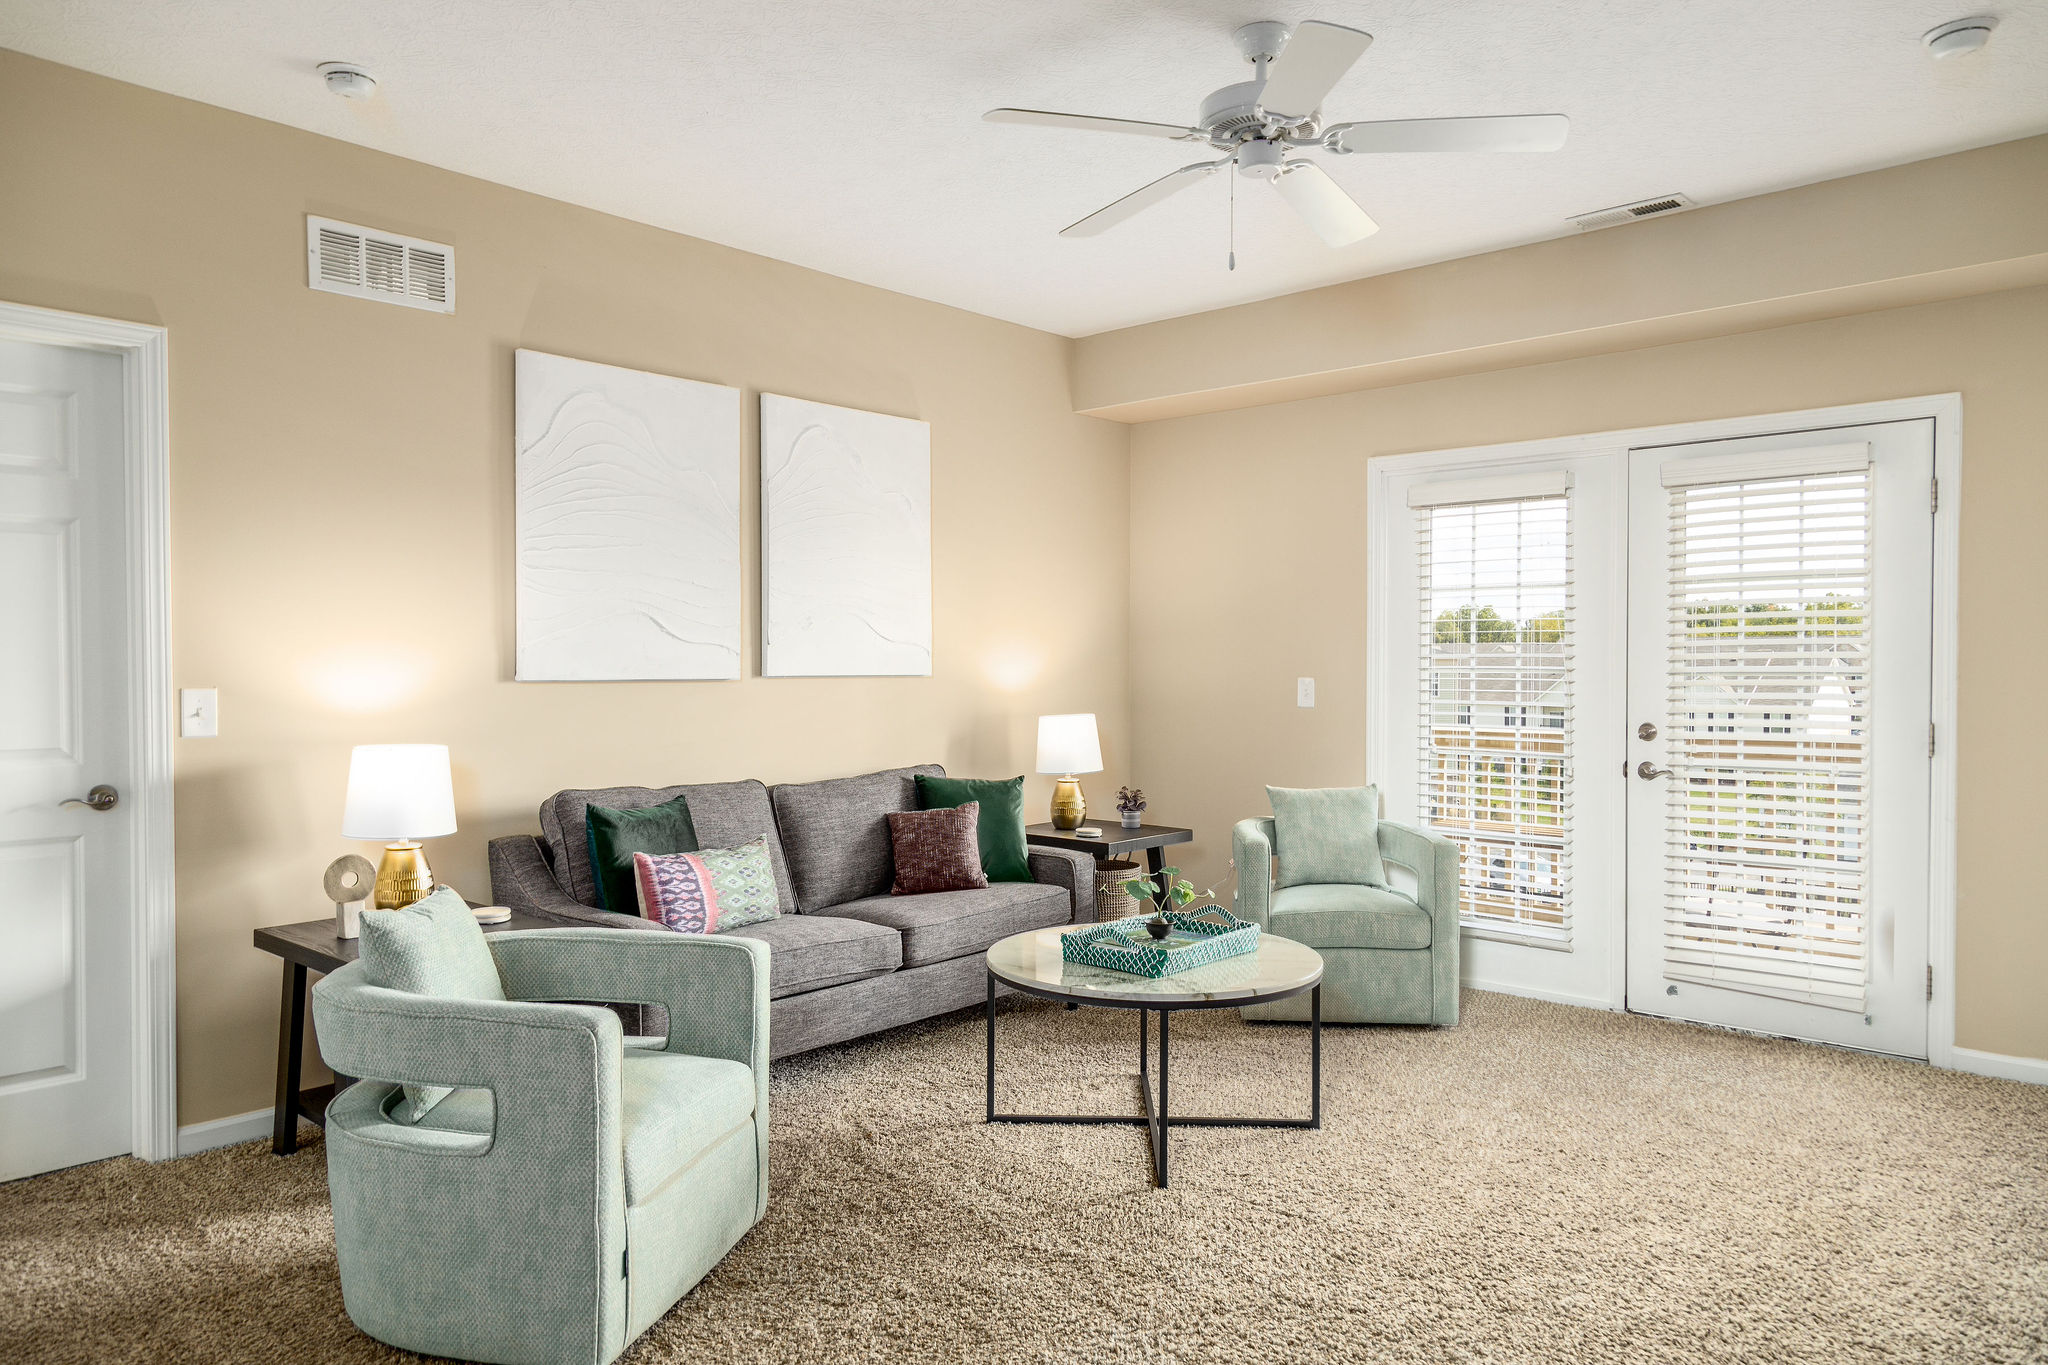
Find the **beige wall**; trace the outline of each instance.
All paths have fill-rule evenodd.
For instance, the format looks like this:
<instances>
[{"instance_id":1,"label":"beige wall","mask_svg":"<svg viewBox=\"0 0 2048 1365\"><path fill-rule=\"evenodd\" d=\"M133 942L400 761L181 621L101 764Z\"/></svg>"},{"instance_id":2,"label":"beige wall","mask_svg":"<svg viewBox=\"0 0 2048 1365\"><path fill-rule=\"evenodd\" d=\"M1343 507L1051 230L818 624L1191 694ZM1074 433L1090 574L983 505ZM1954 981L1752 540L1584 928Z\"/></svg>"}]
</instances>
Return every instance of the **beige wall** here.
<instances>
[{"instance_id":1,"label":"beige wall","mask_svg":"<svg viewBox=\"0 0 2048 1365\"><path fill-rule=\"evenodd\" d=\"M1089 787L1113 794L1127 762L1126 427L1072 414L1067 341L0 51L0 299L166 325L171 351L174 673L177 684L221 689L221 738L176 746L180 1122L195 1123L269 1103L279 964L250 945L254 926L319 916L321 868L352 845L337 833L349 746L362 741L435 740L452 745L461 833L429 847L437 872L476 899L488 890L483 847L491 835L532 829L540 798L567 785L822 777L935 759L957 772L1008 776L1030 767L1038 712L1096 710L1110 768ZM739 386L748 391L748 489L756 486L751 396L760 389L923 418L932 424L936 665L933 678L610 684L512 683L512 351L520 346ZM455 245L459 309L446 317L308 291L303 254L305 213L366 223ZM746 501L748 674L758 673L754 501ZM1050 783L1031 778L1029 808L1043 809Z\"/></svg>"},{"instance_id":2,"label":"beige wall","mask_svg":"<svg viewBox=\"0 0 2048 1365\"><path fill-rule=\"evenodd\" d=\"M2024 711L2048 672L2048 633L2025 625L2048 590L2048 444L2048 289L2032 288L1656 348L1134 426L1131 453L1134 768L1163 817L1201 832L1185 859L1203 883L1225 874L1233 821L1268 811L1263 785L1344 785L1371 779L1365 756L1365 474L1368 459L1381 455L1958 391L1963 395L1959 781L1957 1044L1999 1053L2048 1058L2048 904L2031 857L2048 815L2037 774L2048 766L2048 735ZM1295 677L1317 678L1317 708L1295 708Z\"/></svg>"}]
</instances>

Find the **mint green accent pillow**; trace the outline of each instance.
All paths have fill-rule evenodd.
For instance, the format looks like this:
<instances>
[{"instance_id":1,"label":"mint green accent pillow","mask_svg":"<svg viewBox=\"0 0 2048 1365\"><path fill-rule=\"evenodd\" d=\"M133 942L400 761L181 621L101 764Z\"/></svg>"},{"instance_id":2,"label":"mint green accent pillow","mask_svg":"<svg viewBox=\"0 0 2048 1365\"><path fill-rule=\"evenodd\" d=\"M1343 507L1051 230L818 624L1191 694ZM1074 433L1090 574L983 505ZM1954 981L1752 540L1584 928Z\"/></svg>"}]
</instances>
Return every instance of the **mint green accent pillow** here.
<instances>
[{"instance_id":1,"label":"mint green accent pillow","mask_svg":"<svg viewBox=\"0 0 2048 1365\"><path fill-rule=\"evenodd\" d=\"M718 933L775 918L780 914L778 889L765 837L735 848L695 851L710 877L717 906L712 932Z\"/></svg>"},{"instance_id":2,"label":"mint green accent pillow","mask_svg":"<svg viewBox=\"0 0 2048 1365\"><path fill-rule=\"evenodd\" d=\"M1287 789L1268 786L1267 791L1274 812L1276 857L1278 862L1277 888L1311 884L1341 884L1383 887L1388 885L1377 837L1379 794L1376 786L1334 789Z\"/></svg>"},{"instance_id":3,"label":"mint green accent pillow","mask_svg":"<svg viewBox=\"0 0 2048 1365\"><path fill-rule=\"evenodd\" d=\"M977 837L983 872L990 882L1031 882L1024 827L1021 776L1006 780L962 779L921 775L915 777L920 809L927 810L956 808L972 801L981 803Z\"/></svg>"},{"instance_id":4,"label":"mint green accent pillow","mask_svg":"<svg viewBox=\"0 0 2048 1365\"><path fill-rule=\"evenodd\" d=\"M452 889L443 888L400 910L364 912L361 921L359 958L369 985L426 996L501 1001L506 999L496 965L482 932L465 900ZM393 1116L413 1124L453 1091L446 1087L407 1085Z\"/></svg>"},{"instance_id":5,"label":"mint green accent pillow","mask_svg":"<svg viewBox=\"0 0 2048 1365\"><path fill-rule=\"evenodd\" d=\"M634 915L639 913L633 859L634 852L654 854L697 853L698 841L685 798L681 796L652 807L620 809L591 805L586 808L588 850L599 908Z\"/></svg>"}]
</instances>

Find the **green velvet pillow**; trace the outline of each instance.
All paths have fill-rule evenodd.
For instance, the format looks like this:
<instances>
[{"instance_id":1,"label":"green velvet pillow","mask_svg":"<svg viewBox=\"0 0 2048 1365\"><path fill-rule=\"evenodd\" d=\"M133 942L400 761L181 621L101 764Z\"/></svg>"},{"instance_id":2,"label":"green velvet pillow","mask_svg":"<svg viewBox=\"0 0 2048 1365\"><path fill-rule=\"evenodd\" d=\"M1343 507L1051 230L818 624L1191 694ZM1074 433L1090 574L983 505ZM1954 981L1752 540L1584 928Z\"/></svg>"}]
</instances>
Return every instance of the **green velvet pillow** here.
<instances>
[{"instance_id":1,"label":"green velvet pillow","mask_svg":"<svg viewBox=\"0 0 2048 1365\"><path fill-rule=\"evenodd\" d=\"M493 956L468 904L452 889L445 888L396 911L371 911L363 913L358 954L367 984L425 996L500 1001L506 999ZM451 1092L447 1087L407 1085L393 1116L413 1124Z\"/></svg>"},{"instance_id":2,"label":"green velvet pillow","mask_svg":"<svg viewBox=\"0 0 2048 1365\"><path fill-rule=\"evenodd\" d=\"M639 913L633 859L634 852L654 854L692 853L698 851L698 840L685 798L681 796L652 807L620 809L591 805L586 810L588 850L599 908L634 915Z\"/></svg>"},{"instance_id":3,"label":"green velvet pillow","mask_svg":"<svg viewBox=\"0 0 2048 1365\"><path fill-rule=\"evenodd\" d=\"M1290 789L1267 787L1274 814L1278 888L1309 884L1345 884L1381 887L1388 885L1377 839L1379 796L1376 786L1338 789Z\"/></svg>"},{"instance_id":4,"label":"green velvet pillow","mask_svg":"<svg viewBox=\"0 0 2048 1365\"><path fill-rule=\"evenodd\" d=\"M1006 780L960 779L919 775L915 777L920 809L928 810L956 808L970 801L980 802L978 841L983 871L990 882L1028 882L1032 880L1024 831L1021 776Z\"/></svg>"}]
</instances>

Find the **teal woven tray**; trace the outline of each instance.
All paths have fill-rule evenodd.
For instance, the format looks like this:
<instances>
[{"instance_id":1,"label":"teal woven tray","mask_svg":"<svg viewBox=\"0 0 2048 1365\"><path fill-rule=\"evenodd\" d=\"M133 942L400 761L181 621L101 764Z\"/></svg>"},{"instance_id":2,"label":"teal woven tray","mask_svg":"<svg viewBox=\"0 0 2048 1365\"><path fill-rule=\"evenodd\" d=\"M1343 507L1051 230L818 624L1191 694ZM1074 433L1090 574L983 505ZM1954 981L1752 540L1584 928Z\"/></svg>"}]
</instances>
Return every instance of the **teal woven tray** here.
<instances>
[{"instance_id":1,"label":"teal woven tray","mask_svg":"<svg viewBox=\"0 0 2048 1365\"><path fill-rule=\"evenodd\" d=\"M1063 960L1149 978L1162 977L1256 950L1260 934L1259 926L1239 919L1217 906L1195 911L1167 911L1165 917L1174 930L1165 940L1155 942L1145 930L1146 916L1130 917L1066 934L1062 940Z\"/></svg>"}]
</instances>

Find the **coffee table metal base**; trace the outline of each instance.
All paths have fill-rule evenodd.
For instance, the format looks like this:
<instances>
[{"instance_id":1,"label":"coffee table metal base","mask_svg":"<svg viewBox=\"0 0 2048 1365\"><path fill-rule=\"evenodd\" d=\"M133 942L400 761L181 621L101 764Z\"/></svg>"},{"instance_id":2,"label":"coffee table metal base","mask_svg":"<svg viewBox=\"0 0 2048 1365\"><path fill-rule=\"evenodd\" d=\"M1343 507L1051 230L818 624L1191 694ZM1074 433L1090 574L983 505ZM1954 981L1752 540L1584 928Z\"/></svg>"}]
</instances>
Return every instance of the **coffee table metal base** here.
<instances>
[{"instance_id":1,"label":"coffee table metal base","mask_svg":"<svg viewBox=\"0 0 2048 1365\"><path fill-rule=\"evenodd\" d=\"M1236 1001L1209 1002L1165 1008L1107 1005L1112 1008L1138 1008L1140 1028L1137 1081L1145 1110L1143 1114L1107 1115L1070 1115L997 1113L995 1106L996 1062L996 974L987 974L987 1027L986 1122L1079 1125L1140 1125L1147 1128L1155 1187L1166 1188L1169 1183L1169 1133L1175 1127L1237 1127L1321 1129L1321 1081L1320 981L1311 990L1311 1115L1304 1119L1203 1116L1172 1116L1169 1107L1170 1059L1170 1017L1177 1009L1235 1007ZM1158 1013L1160 1042L1156 1095L1149 1058L1149 1015ZM1068 1001L1069 1010L1079 1003L1095 1003Z\"/></svg>"}]
</instances>

